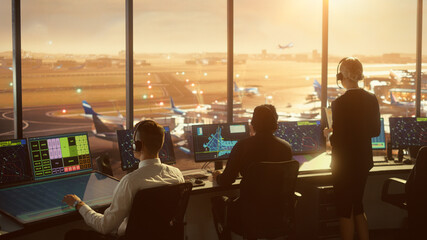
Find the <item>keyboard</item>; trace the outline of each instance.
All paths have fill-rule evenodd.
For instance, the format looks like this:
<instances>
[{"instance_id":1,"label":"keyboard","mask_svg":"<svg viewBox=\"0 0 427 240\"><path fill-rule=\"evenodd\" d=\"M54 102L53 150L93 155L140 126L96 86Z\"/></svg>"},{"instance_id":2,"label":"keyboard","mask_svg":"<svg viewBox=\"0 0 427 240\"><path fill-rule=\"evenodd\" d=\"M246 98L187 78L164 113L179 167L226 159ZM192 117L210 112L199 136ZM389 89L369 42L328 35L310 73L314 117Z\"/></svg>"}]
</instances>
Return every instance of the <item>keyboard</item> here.
<instances>
[{"instance_id":1,"label":"keyboard","mask_svg":"<svg viewBox=\"0 0 427 240\"><path fill-rule=\"evenodd\" d=\"M405 165L401 162L387 161L377 162L374 161L374 166L392 166Z\"/></svg>"},{"instance_id":2,"label":"keyboard","mask_svg":"<svg viewBox=\"0 0 427 240\"><path fill-rule=\"evenodd\" d=\"M190 175L185 175L183 176L185 180L194 179L207 179L208 177L208 175L204 174L188 174Z\"/></svg>"}]
</instances>

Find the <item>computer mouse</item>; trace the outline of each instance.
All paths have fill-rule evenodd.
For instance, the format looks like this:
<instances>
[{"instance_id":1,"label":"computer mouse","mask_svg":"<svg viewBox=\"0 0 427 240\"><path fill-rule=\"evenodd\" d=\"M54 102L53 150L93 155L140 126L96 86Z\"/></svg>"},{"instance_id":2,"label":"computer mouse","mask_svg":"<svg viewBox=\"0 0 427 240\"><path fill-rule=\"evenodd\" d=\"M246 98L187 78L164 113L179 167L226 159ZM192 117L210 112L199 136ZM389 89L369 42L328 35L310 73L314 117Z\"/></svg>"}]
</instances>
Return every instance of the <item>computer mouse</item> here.
<instances>
[{"instance_id":1,"label":"computer mouse","mask_svg":"<svg viewBox=\"0 0 427 240\"><path fill-rule=\"evenodd\" d=\"M412 164L413 164L412 160L410 159L404 159L403 162L403 164L409 164L407 165Z\"/></svg>"},{"instance_id":2,"label":"computer mouse","mask_svg":"<svg viewBox=\"0 0 427 240\"><path fill-rule=\"evenodd\" d=\"M194 183L195 181L195 184L203 184L204 183L202 179L195 179Z\"/></svg>"}]
</instances>

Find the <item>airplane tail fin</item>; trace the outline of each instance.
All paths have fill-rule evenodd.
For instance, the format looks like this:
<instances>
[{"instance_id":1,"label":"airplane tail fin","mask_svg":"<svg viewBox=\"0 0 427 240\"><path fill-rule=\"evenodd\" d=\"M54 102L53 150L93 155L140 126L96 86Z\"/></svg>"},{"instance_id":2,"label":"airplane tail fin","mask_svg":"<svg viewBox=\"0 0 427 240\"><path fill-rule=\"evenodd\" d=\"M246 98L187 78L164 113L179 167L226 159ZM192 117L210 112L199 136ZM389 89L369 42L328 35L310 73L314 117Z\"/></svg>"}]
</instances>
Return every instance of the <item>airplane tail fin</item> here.
<instances>
[{"instance_id":1,"label":"airplane tail fin","mask_svg":"<svg viewBox=\"0 0 427 240\"><path fill-rule=\"evenodd\" d=\"M390 100L391 104L396 104L397 102L397 101L392 92L390 92Z\"/></svg>"},{"instance_id":2,"label":"airplane tail fin","mask_svg":"<svg viewBox=\"0 0 427 240\"><path fill-rule=\"evenodd\" d=\"M313 86L318 98L321 99L321 86L319 82L318 82L316 78L313 83Z\"/></svg>"},{"instance_id":3,"label":"airplane tail fin","mask_svg":"<svg viewBox=\"0 0 427 240\"><path fill-rule=\"evenodd\" d=\"M84 109L85 114L88 114L97 115L99 114L95 112L92 108L92 107L87 101L83 100L82 103L82 105Z\"/></svg>"},{"instance_id":4,"label":"airplane tail fin","mask_svg":"<svg viewBox=\"0 0 427 240\"><path fill-rule=\"evenodd\" d=\"M240 90L236 82L234 81L233 80L234 86L234 92L239 92Z\"/></svg>"},{"instance_id":5,"label":"airplane tail fin","mask_svg":"<svg viewBox=\"0 0 427 240\"><path fill-rule=\"evenodd\" d=\"M174 102L172 98L173 97L170 97L171 109L175 109L176 108L174 104Z\"/></svg>"},{"instance_id":6,"label":"airplane tail fin","mask_svg":"<svg viewBox=\"0 0 427 240\"><path fill-rule=\"evenodd\" d=\"M110 132L111 130L103 123L102 122L97 115L93 114L92 116L94 125L97 133L99 134L101 133Z\"/></svg>"}]
</instances>

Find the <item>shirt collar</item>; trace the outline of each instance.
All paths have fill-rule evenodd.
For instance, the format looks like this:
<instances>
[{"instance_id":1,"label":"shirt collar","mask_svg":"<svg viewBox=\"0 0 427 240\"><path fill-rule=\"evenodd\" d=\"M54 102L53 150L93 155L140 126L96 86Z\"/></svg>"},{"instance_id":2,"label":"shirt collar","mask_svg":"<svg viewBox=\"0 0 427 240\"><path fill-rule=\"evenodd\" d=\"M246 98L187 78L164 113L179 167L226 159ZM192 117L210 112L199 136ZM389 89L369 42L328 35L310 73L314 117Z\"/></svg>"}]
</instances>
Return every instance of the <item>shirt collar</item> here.
<instances>
[{"instance_id":1,"label":"shirt collar","mask_svg":"<svg viewBox=\"0 0 427 240\"><path fill-rule=\"evenodd\" d=\"M157 164L161 164L160 158L156 158L152 159L147 159L139 162L139 168L146 166Z\"/></svg>"}]
</instances>

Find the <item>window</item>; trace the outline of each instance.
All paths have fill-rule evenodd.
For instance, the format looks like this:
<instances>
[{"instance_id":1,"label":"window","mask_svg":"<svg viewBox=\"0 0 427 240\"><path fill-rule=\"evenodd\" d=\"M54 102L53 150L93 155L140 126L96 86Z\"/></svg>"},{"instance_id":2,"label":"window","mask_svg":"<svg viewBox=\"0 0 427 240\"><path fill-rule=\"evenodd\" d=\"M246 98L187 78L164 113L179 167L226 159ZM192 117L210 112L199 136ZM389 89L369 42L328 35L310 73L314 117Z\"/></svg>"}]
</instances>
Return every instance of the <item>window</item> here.
<instances>
[{"instance_id":1,"label":"window","mask_svg":"<svg viewBox=\"0 0 427 240\"><path fill-rule=\"evenodd\" d=\"M142 118L152 118L163 125L168 125L172 130L173 141L175 145L176 165L182 170L201 167L194 163L192 154L191 127L189 123L207 123L226 121L226 110L225 106L226 96L227 67L226 63L227 47L227 20L226 1L205 1L199 0L190 2L173 0L157 1L134 1L134 41L135 63L134 94L135 116Z\"/></svg>"},{"instance_id":2,"label":"window","mask_svg":"<svg viewBox=\"0 0 427 240\"><path fill-rule=\"evenodd\" d=\"M12 30L11 1L0 1L0 35L2 36L0 39L0 110L1 114L0 119L0 139L9 139L13 138L13 92L12 63Z\"/></svg>"},{"instance_id":3,"label":"window","mask_svg":"<svg viewBox=\"0 0 427 240\"><path fill-rule=\"evenodd\" d=\"M124 3L111 1L107 4L100 0L86 2L74 1L35 0L22 2L22 61L23 83L23 101L24 137L42 136L47 135L85 131L90 132L89 139L92 158L102 154L109 154L115 175L120 174L120 158L117 149L117 143L113 141L115 129L121 128L125 121L121 114L125 112L125 62L123 52L125 48L125 8ZM95 127L89 107L99 114L100 124ZM111 121L107 121L103 116L109 116Z\"/></svg>"},{"instance_id":4,"label":"window","mask_svg":"<svg viewBox=\"0 0 427 240\"><path fill-rule=\"evenodd\" d=\"M241 102L243 109L254 109L257 105L268 103L275 105L280 116L280 120L294 120L320 118L320 99L313 86L316 80L321 82L321 55L322 33L322 1L305 0L299 1L285 0L287 1L275 0L266 2L251 0L235 1L235 61L234 67L235 101ZM251 114L246 114L247 118L251 118Z\"/></svg>"}]
</instances>

